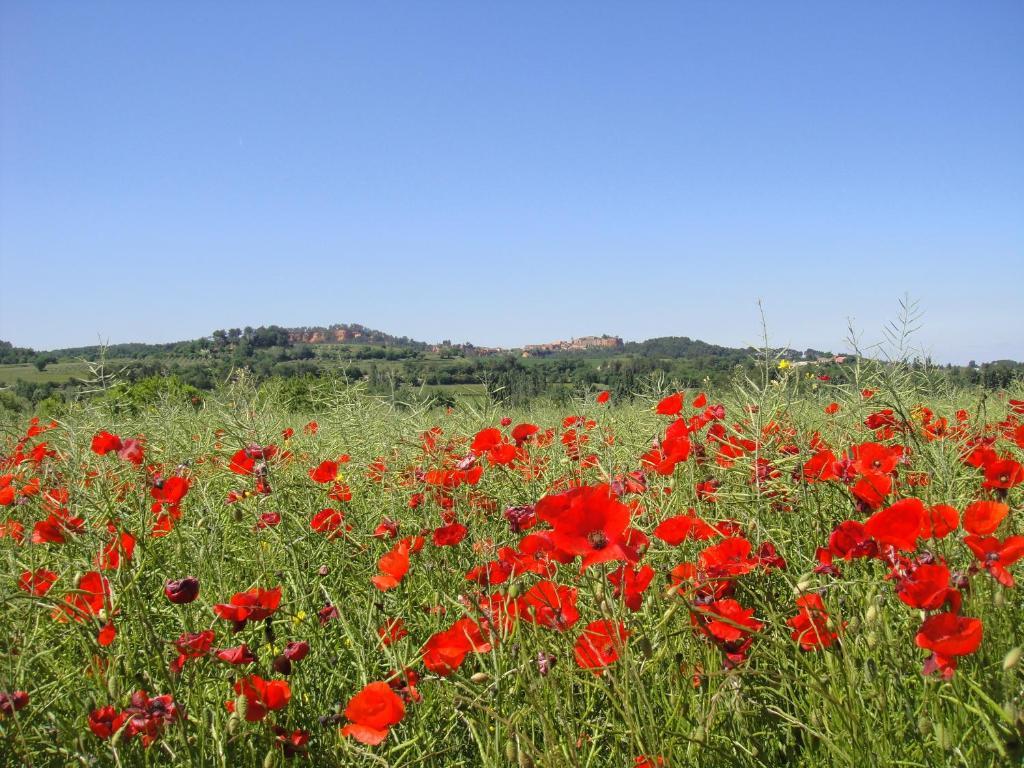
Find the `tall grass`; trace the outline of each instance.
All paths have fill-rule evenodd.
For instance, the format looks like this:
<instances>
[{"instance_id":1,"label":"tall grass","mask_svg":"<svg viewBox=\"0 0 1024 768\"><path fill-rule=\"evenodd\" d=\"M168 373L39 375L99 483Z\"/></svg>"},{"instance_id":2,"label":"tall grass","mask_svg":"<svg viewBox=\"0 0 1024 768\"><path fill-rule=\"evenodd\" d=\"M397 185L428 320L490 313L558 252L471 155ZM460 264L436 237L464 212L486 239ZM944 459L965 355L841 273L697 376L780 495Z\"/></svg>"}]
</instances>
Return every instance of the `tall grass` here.
<instances>
[{"instance_id":1,"label":"tall grass","mask_svg":"<svg viewBox=\"0 0 1024 768\"><path fill-rule=\"evenodd\" d=\"M972 575L962 611L984 621L984 641L948 681L920 673L925 653L913 642L923 616L896 600L884 564L870 559L842 564L842 577L813 574L816 552L840 520L861 518L841 483L806 484L799 476L815 431L838 451L875 438L862 422L869 413L888 406L912 426L922 403L944 417L967 408L973 434L1007 417L1006 397L940 390L910 367L859 370L855 387L839 389L792 370L709 395L745 435L770 436L773 424L792 431L791 440L763 439L728 467L688 460L664 477L651 473L633 524L650 534L657 522L691 508L709 521L735 519L755 546L771 541L789 564L784 570L752 573L738 580L735 597L763 623L745 661L733 667L690 625L691 598L667 587L670 569L695 557L706 541L670 546L654 538L644 560L658 572L637 613L629 611L604 578L614 562L580 572L578 564L559 565L555 581L579 588L580 622L563 633L521 622L448 677L422 674L421 697L378 748L340 735L344 704L364 685L405 667L418 669L421 644L468 612L478 588L463 574L519 540L500 513L508 506L533 504L562 479L594 484L640 468L639 459L667 423L651 409L663 391L629 404L598 406L589 392L571 410L543 404L509 413L487 404L448 410L406 408L340 384L323 387L313 408L298 414L273 391L235 382L196 408L170 402L134 414L83 403L69 410L55 429L39 437L59 453L37 469L43 488L68 488L67 509L86 521L86 530L60 545L0 542L5 568L0 583L0 691L26 690L29 706L0 718L0 763L31 765L285 765L268 723L309 731L308 759L313 765L630 767L643 757L672 766L976 766L1016 764L1022 757L1024 675L1010 653L1024 642L1024 604L1019 590L1002 587L984 573ZM555 430L551 445L529 449L544 471L531 478L502 466L488 467L477 487L461 486L450 493L470 536L452 548L426 545L397 589L381 593L370 582L391 543L371 535L384 516L398 521L404 536L440 526L440 508L430 501L410 510L408 498L425 486L399 483L402 469L426 465L419 434L436 426L464 452L475 433L505 417ZM96 644L100 619L61 623L50 617L80 573L91 570L112 518L139 538L133 558L110 572L118 637L108 648ZM898 491L962 509L981 494L978 471L962 463L963 439L926 440L913 428L887 441L906 445L911 462L899 472L927 472L929 484ZM90 438L99 431L145 436L146 463L191 479L181 519L169 536L150 538L152 500L143 469L90 451ZM86 724L90 712L107 704L123 707L139 688L172 695L187 717L166 728L149 749L136 740L96 738ZM277 679L270 662L288 640L307 640L312 652L288 676L293 699L263 722L249 723L226 710L235 679L253 672ZM352 531L333 541L311 530L310 517L331 503L306 470L345 453L352 459L340 469L353 498L342 506ZM267 479L274 492L227 504L228 494L251 484L226 469L231 454L249 444L277 443L290 426L289 459L271 461ZM618 659L601 675L576 667L572 646L585 624L601 617L623 622L631 633ZM795 595L820 590L841 640L830 649L803 652L789 635ZM236 636L210 609L243 589L282 585L282 604L269 625L251 624ZM208 628L216 629L218 649L245 641L259 661L237 668L209 658L188 662L179 677L168 672L175 637ZM568 458L558 438L568 414L595 419L588 446L597 464L588 468ZM164 581L189 575L200 579L200 598L187 606L172 605L163 595ZM47 596L31 596L15 586L19 573L46 567L61 577ZM964 572L973 560L957 534L923 546ZM45 516L38 496L0 510L0 516L31 524ZM376 629L395 616L403 618L410 636L384 647ZM1021 531L1021 488L1015 488L1002 534ZM698 498L694 485L711 477L721 482L716 503ZM537 577L524 575L495 590L520 595ZM380 456L390 469L382 483L367 478L367 467ZM751 483L758 460L771 461L779 476ZM254 530L261 512L280 512L280 525ZM338 619L320 624L317 612L329 603L338 609ZM27 425L7 424L8 450ZM557 659L543 675L538 654ZM999 447L1020 457L1021 450L1001 439ZM320 425L315 436L301 430L312 419ZM833 400L842 408L832 417L822 411ZM798 453L779 451L784 441L798 445ZM859 392L868 386L879 393L868 401Z\"/></svg>"}]
</instances>

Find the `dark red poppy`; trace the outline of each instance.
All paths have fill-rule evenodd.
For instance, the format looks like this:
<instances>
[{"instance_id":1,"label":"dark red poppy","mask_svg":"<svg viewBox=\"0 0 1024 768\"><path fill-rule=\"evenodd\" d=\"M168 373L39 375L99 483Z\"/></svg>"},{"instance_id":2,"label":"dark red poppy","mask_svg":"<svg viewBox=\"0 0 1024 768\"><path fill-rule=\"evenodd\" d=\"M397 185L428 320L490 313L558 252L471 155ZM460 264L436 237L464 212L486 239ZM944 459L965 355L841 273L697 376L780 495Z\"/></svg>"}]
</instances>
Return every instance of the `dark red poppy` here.
<instances>
[{"instance_id":1,"label":"dark red poppy","mask_svg":"<svg viewBox=\"0 0 1024 768\"><path fill-rule=\"evenodd\" d=\"M238 646L215 651L215 654L218 659L232 665L242 665L254 663L257 661L256 657L252 654L247 645L244 643Z\"/></svg>"},{"instance_id":2,"label":"dark red poppy","mask_svg":"<svg viewBox=\"0 0 1024 768\"><path fill-rule=\"evenodd\" d=\"M164 592L170 602L181 605L191 603L198 597L200 589L200 584L199 580L191 576L175 580L170 580L165 583Z\"/></svg>"},{"instance_id":3,"label":"dark red poppy","mask_svg":"<svg viewBox=\"0 0 1024 768\"><path fill-rule=\"evenodd\" d=\"M0 691L0 714L9 715L24 708L29 702L29 694L25 691L21 690L17 690L12 692Z\"/></svg>"}]
</instances>

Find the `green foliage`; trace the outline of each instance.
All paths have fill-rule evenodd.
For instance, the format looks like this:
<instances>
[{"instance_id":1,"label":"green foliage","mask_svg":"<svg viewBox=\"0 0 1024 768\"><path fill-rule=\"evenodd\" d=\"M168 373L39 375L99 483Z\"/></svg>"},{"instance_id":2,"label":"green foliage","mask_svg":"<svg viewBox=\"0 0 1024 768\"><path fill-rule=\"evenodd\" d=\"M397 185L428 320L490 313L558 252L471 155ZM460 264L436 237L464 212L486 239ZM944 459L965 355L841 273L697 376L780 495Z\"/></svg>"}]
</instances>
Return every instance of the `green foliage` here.
<instances>
[{"instance_id":1,"label":"green foliage","mask_svg":"<svg viewBox=\"0 0 1024 768\"><path fill-rule=\"evenodd\" d=\"M0 583L1 691L29 690L29 707L0 721L0 756L32 766L285 765L268 722L248 723L226 710L234 681L247 672L280 679L270 663L289 639L310 642L311 654L291 671L292 701L268 719L284 728L311 731L309 765L630 767L638 756L664 756L667 766L996 766L1020 764L1024 731L1024 664L1003 665L1023 639L1024 607L1019 591L1002 587L984 573L973 574L963 613L984 620L984 643L947 682L919 674L923 655L913 641L921 616L899 602L879 562L843 562L839 579L814 574L814 553L836 523L856 513L843 486L797 482L813 433L837 449L875 437L862 423L868 414L885 406L913 416L921 402L946 418L967 407L978 427L1006 418L1006 397L957 388L912 362L855 366L847 383L825 382L767 356L761 369L734 367L736 387L708 392L728 413L725 425L763 436L778 422L795 429L796 454L771 441L727 466L690 460L665 477L651 473L633 523L650 535L657 522L692 508L706 520L736 520L756 546L771 541L788 562L786 570L745 575L735 597L764 623L745 662L733 665L692 629L687 600L667 588L672 567L694 560L706 541L671 547L654 538L645 559L658 573L636 614L615 598L601 567L559 566L556 579L578 590L581 622L566 633L521 623L488 652L473 655L449 678L425 674L418 685L422 696L378 748L341 737L335 717L361 686L406 666L421 669L422 642L466 613L479 591L463 574L517 541L501 513L506 507L532 503L565 481L595 483L633 469L667 424L651 407L671 387L660 369L632 369L631 399L598 407L591 387L564 393L561 406L537 396L565 377L607 375L586 362L497 360L491 399L474 406L415 390L387 389L387 374L352 384L343 376L257 377L238 370L195 408L196 390L174 376L114 384L95 398L61 407L61 427L40 437L61 456L43 470L45 480L69 489L68 510L84 520L84 530L62 545L0 543L8 577ZM435 425L463 451L478 429L497 425L502 415L558 433L567 414L596 420L591 442L597 466L570 461L559 439L529 449L543 476L531 478L503 467L489 467L478 485L451 489L453 509L471 532L457 547L437 548L428 539L444 512L418 472L440 461L423 453L421 435ZM133 558L109 572L119 636L108 649L97 645L98 621L59 623L50 616L79 573L93 569L112 519L140 537ZM122 708L139 688L172 695L189 716L146 749L135 739L100 740L87 729L88 712L108 704ZM961 509L979 494L978 472L961 462L959 439L930 441L903 435L910 462L900 473L926 471L931 484L901 491ZM192 481L179 521L168 537L150 538L152 486L148 469L89 451L89 439L100 430L145 437L146 457L166 477L181 471ZM572 646L584 623L599 617L623 621L632 633L619 659L601 676L576 668ZM799 590L821 590L842 641L828 651L801 652L786 627ZM354 498L342 506L351 531L333 540L311 531L310 518L333 501L308 476L310 466L345 453L352 458L340 471ZM372 536L384 516L398 521L403 536L427 530L428 543L398 588L382 593L369 582L392 542ZM234 635L211 607L252 586L283 586L282 607L269 624L255 623ZM258 661L240 669L208 657L189 661L179 677L167 672L179 634L214 628L217 649L247 643ZM271 492L228 503L229 493L252 488L252 478L228 472L227 461L241 446L272 443L288 448L267 466ZM45 566L61 576L50 595L32 598L15 587L16 574ZM198 601L175 607L163 597L164 580L189 575L202 582ZM929 546L961 571L970 557L957 535ZM381 645L376 629L393 617L403 617L410 635L391 646ZM47 515L39 497L3 510L31 525ZM759 460L771 461L781 472L765 486L750 483ZM717 504L696 495L694 483L711 477L721 482ZM1021 487L1009 492L1013 530L1020 531ZM380 456L390 467L382 483L370 479L366 470ZM522 592L538 578L524 573L498 589ZM321 625L316 615L328 602L339 609L339 618ZM541 676L536 658L542 652L558 659L549 674ZM280 524L261 529L256 525L265 512L280 512ZM421 507L407 504L414 491L426 492ZM834 400L842 409L832 418L822 408ZM312 419L320 425L315 436L302 429ZM871 401L860 397L862 387L878 390ZM285 447L283 429L296 432Z\"/></svg>"}]
</instances>

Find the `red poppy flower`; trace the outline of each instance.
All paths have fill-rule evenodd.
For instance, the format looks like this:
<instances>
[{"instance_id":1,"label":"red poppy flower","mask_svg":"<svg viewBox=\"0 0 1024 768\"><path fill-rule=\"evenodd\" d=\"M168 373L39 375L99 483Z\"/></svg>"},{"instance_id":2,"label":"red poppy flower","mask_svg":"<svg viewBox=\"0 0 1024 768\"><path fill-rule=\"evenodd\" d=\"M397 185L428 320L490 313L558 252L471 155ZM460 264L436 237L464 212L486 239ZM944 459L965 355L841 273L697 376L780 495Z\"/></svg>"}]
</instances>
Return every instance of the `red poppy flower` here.
<instances>
[{"instance_id":1,"label":"red poppy flower","mask_svg":"<svg viewBox=\"0 0 1024 768\"><path fill-rule=\"evenodd\" d=\"M861 478L850 490L856 499L869 509L874 510L882 506L892 489L892 479L889 475L875 474L868 474Z\"/></svg>"},{"instance_id":2,"label":"red poppy flower","mask_svg":"<svg viewBox=\"0 0 1024 768\"><path fill-rule=\"evenodd\" d=\"M929 611L938 610L949 600L953 600L959 608L959 593L955 590L950 589L950 571L944 563L919 564L898 581L897 594L900 600L910 607Z\"/></svg>"},{"instance_id":3,"label":"red poppy flower","mask_svg":"<svg viewBox=\"0 0 1024 768\"><path fill-rule=\"evenodd\" d=\"M31 540L33 544L48 543L62 544L66 542L68 535L76 535L85 532L85 521L81 518L75 517L65 510L59 510L50 514L46 519L38 522L34 525Z\"/></svg>"},{"instance_id":4,"label":"red poppy flower","mask_svg":"<svg viewBox=\"0 0 1024 768\"><path fill-rule=\"evenodd\" d=\"M198 633L185 633L179 636L175 642L175 646L179 653L178 657L171 662L170 669L171 675L180 673L186 661L203 657L211 650L215 635L214 630L206 630Z\"/></svg>"},{"instance_id":5,"label":"red poppy flower","mask_svg":"<svg viewBox=\"0 0 1024 768\"><path fill-rule=\"evenodd\" d=\"M463 617L447 630L435 634L427 641L422 650L424 666L430 671L441 676L449 675L460 667L469 652L488 652L492 645L484 638L479 624L471 619Z\"/></svg>"},{"instance_id":6,"label":"red poppy flower","mask_svg":"<svg viewBox=\"0 0 1024 768\"><path fill-rule=\"evenodd\" d=\"M634 612L639 611L642 603L643 596L650 585L655 574L654 569L648 565L644 565L638 569L634 566L624 565L608 574L608 579L613 585L613 597L622 598L627 607Z\"/></svg>"},{"instance_id":7,"label":"red poppy flower","mask_svg":"<svg viewBox=\"0 0 1024 768\"><path fill-rule=\"evenodd\" d=\"M582 555L581 571L595 564L610 561L622 560L635 561L637 556L635 551L629 547L626 541L626 533L630 518L630 510L615 497L607 484L592 487L586 486L573 489L566 493L542 498L536 505L536 513L539 518L552 524L551 542L560 550L573 556Z\"/></svg>"},{"instance_id":8,"label":"red poppy flower","mask_svg":"<svg viewBox=\"0 0 1024 768\"><path fill-rule=\"evenodd\" d=\"M377 633L384 646L388 646L409 635L408 631L402 618L397 618L393 619L389 619L385 624L378 628Z\"/></svg>"},{"instance_id":9,"label":"red poppy flower","mask_svg":"<svg viewBox=\"0 0 1024 768\"><path fill-rule=\"evenodd\" d=\"M494 446L487 451L487 458L490 464L498 466L507 465L513 462L517 455L517 451L516 446L510 443L503 442Z\"/></svg>"},{"instance_id":10,"label":"red poppy flower","mask_svg":"<svg viewBox=\"0 0 1024 768\"><path fill-rule=\"evenodd\" d=\"M343 536L352 527L344 525L344 512L328 508L319 511L311 518L310 525L312 530L325 536L329 539L335 539Z\"/></svg>"},{"instance_id":11,"label":"red poppy flower","mask_svg":"<svg viewBox=\"0 0 1024 768\"><path fill-rule=\"evenodd\" d=\"M309 732L299 729L294 730L290 732L277 725L273 725L272 730L275 736L275 740L282 748L283 753L286 759L292 758L296 755L306 753L310 736Z\"/></svg>"},{"instance_id":12,"label":"red poppy flower","mask_svg":"<svg viewBox=\"0 0 1024 768\"><path fill-rule=\"evenodd\" d=\"M1005 503L990 501L978 501L969 505L963 513L962 522L964 529L969 533L983 536L993 533L1009 512L1009 507Z\"/></svg>"},{"instance_id":13,"label":"red poppy flower","mask_svg":"<svg viewBox=\"0 0 1024 768\"><path fill-rule=\"evenodd\" d=\"M189 481L185 478L177 476L174 476L161 480L151 488L150 493L153 499L163 504L170 505L178 505L188 492L190 486Z\"/></svg>"},{"instance_id":14,"label":"red poppy flower","mask_svg":"<svg viewBox=\"0 0 1024 768\"><path fill-rule=\"evenodd\" d=\"M902 454L902 450L887 447L877 443L870 442L855 446L851 450L853 461L853 467L860 475L881 474L889 474L895 469Z\"/></svg>"},{"instance_id":15,"label":"red poppy flower","mask_svg":"<svg viewBox=\"0 0 1024 768\"><path fill-rule=\"evenodd\" d=\"M245 697L244 716L248 722L256 722L262 720L268 712L283 709L289 702L291 695L290 687L286 681L280 680L268 681L257 675L251 675L238 680L234 685L234 690L239 698ZM225 706L229 712L236 712L236 701L228 701Z\"/></svg>"},{"instance_id":16,"label":"red poppy flower","mask_svg":"<svg viewBox=\"0 0 1024 768\"><path fill-rule=\"evenodd\" d=\"M29 694L25 691L21 690L17 690L12 692L0 691L0 714L9 715L24 708L29 702Z\"/></svg>"},{"instance_id":17,"label":"red poppy flower","mask_svg":"<svg viewBox=\"0 0 1024 768\"><path fill-rule=\"evenodd\" d=\"M64 599L65 604L54 611L54 617L63 620L70 617L77 622L82 621L89 616L99 615L102 610L110 611L112 598L109 581L99 571L90 571L81 576L77 583L75 591L67 595Z\"/></svg>"},{"instance_id":18,"label":"red poppy flower","mask_svg":"<svg viewBox=\"0 0 1024 768\"><path fill-rule=\"evenodd\" d=\"M596 402L599 404L603 404L607 403L610 399L610 392L606 390L599 393L596 398Z\"/></svg>"},{"instance_id":19,"label":"red poppy flower","mask_svg":"<svg viewBox=\"0 0 1024 768\"><path fill-rule=\"evenodd\" d=\"M127 719L127 715L118 712L113 706L108 705L103 707L92 710L88 717L88 725L90 729L97 737L104 739L112 737L122 726Z\"/></svg>"},{"instance_id":20,"label":"red poppy flower","mask_svg":"<svg viewBox=\"0 0 1024 768\"><path fill-rule=\"evenodd\" d=\"M533 424L527 423L522 423L514 427L511 433L511 437L515 442L517 446L520 446L534 435L539 432L539 427Z\"/></svg>"},{"instance_id":21,"label":"red poppy flower","mask_svg":"<svg viewBox=\"0 0 1024 768\"><path fill-rule=\"evenodd\" d=\"M255 460L245 449L241 449L234 454L229 464L229 470L235 474L244 475L252 475L255 467Z\"/></svg>"},{"instance_id":22,"label":"red poppy flower","mask_svg":"<svg viewBox=\"0 0 1024 768\"><path fill-rule=\"evenodd\" d=\"M838 462L833 452L829 450L821 450L805 463L802 470L804 479L808 482L825 482L838 479L840 475Z\"/></svg>"},{"instance_id":23,"label":"red poppy flower","mask_svg":"<svg viewBox=\"0 0 1024 768\"><path fill-rule=\"evenodd\" d=\"M865 532L881 544L893 546L900 550L909 551L916 547L916 543L928 514L922 501L916 498L906 498L874 514L865 522Z\"/></svg>"},{"instance_id":24,"label":"red poppy flower","mask_svg":"<svg viewBox=\"0 0 1024 768\"><path fill-rule=\"evenodd\" d=\"M40 568L35 571L25 571L21 573L18 582L19 588L35 596L44 596L51 588L58 578L57 574L44 568Z\"/></svg>"},{"instance_id":25,"label":"red poppy flower","mask_svg":"<svg viewBox=\"0 0 1024 768\"><path fill-rule=\"evenodd\" d=\"M435 546L454 546L461 542L467 534L468 530L465 526L457 522L454 522L448 525L440 527L434 530L433 535L433 542Z\"/></svg>"},{"instance_id":26,"label":"red poppy flower","mask_svg":"<svg viewBox=\"0 0 1024 768\"><path fill-rule=\"evenodd\" d=\"M1024 481L1024 468L1020 463L1008 458L1004 458L985 464L985 479L982 487L992 489L1010 489Z\"/></svg>"},{"instance_id":27,"label":"red poppy flower","mask_svg":"<svg viewBox=\"0 0 1024 768\"><path fill-rule=\"evenodd\" d=\"M796 598L796 604L799 610L797 615L786 622L794 630L791 634L792 639L798 642L803 650L807 651L830 647L838 637L837 633L828 628L829 617L825 609L821 596L816 593L809 593Z\"/></svg>"},{"instance_id":28,"label":"red poppy flower","mask_svg":"<svg viewBox=\"0 0 1024 768\"><path fill-rule=\"evenodd\" d=\"M475 454L480 455L486 452L498 444L502 441L502 435L500 430L496 428L486 428L476 434L470 448Z\"/></svg>"},{"instance_id":29,"label":"red poppy flower","mask_svg":"<svg viewBox=\"0 0 1024 768\"><path fill-rule=\"evenodd\" d=\"M520 601L520 616L525 621L560 631L564 631L576 623L579 617L579 613L576 607L577 589L545 580L537 583L523 595Z\"/></svg>"},{"instance_id":30,"label":"red poppy flower","mask_svg":"<svg viewBox=\"0 0 1024 768\"><path fill-rule=\"evenodd\" d=\"M372 746L378 745L387 737L390 727L400 722L404 716L405 706L401 697L385 682L371 682L350 699L343 714L352 722L342 728L342 735L352 737L364 744Z\"/></svg>"},{"instance_id":31,"label":"red poppy flower","mask_svg":"<svg viewBox=\"0 0 1024 768\"><path fill-rule=\"evenodd\" d=\"M409 567L410 538L403 538L389 552L382 556L378 562L379 575L372 577L371 581L378 590L387 591L397 586L408 571Z\"/></svg>"},{"instance_id":32,"label":"red poppy flower","mask_svg":"<svg viewBox=\"0 0 1024 768\"><path fill-rule=\"evenodd\" d=\"M247 621L256 621L267 618L277 610L281 601L282 588L279 586L269 590L258 588L233 595L229 604L217 604L212 607L218 617L234 622L236 631L240 630Z\"/></svg>"},{"instance_id":33,"label":"red poppy flower","mask_svg":"<svg viewBox=\"0 0 1024 768\"><path fill-rule=\"evenodd\" d=\"M683 405L682 393L678 392L663 398L657 405L655 410L657 414L673 416L677 415L681 412Z\"/></svg>"},{"instance_id":34,"label":"red poppy flower","mask_svg":"<svg viewBox=\"0 0 1024 768\"><path fill-rule=\"evenodd\" d=\"M338 464L336 461L326 460L316 467L309 470L309 476L315 483L322 484L332 482L336 479L338 472Z\"/></svg>"},{"instance_id":35,"label":"red poppy flower","mask_svg":"<svg viewBox=\"0 0 1024 768\"><path fill-rule=\"evenodd\" d=\"M665 519L655 528L653 535L657 538L672 546L677 546L687 539L702 540L708 539L717 534L714 528L689 510L687 514L679 515Z\"/></svg>"},{"instance_id":36,"label":"red poppy flower","mask_svg":"<svg viewBox=\"0 0 1024 768\"><path fill-rule=\"evenodd\" d=\"M574 654L577 665L581 668L591 670L596 674L601 674L604 669L619 658L620 652L631 633L626 628L623 623L609 620L598 620L588 624L575 643Z\"/></svg>"},{"instance_id":37,"label":"red poppy flower","mask_svg":"<svg viewBox=\"0 0 1024 768\"><path fill-rule=\"evenodd\" d=\"M748 539L739 536L727 538L716 544L705 549L698 555L697 564L700 571L714 578L733 578L753 571L760 563L757 558L751 556L752 546Z\"/></svg>"},{"instance_id":38,"label":"red poppy flower","mask_svg":"<svg viewBox=\"0 0 1024 768\"><path fill-rule=\"evenodd\" d=\"M875 556L878 550L877 543L867 533L863 524L857 521L844 521L835 528L829 537L829 551L831 555L847 560Z\"/></svg>"},{"instance_id":39,"label":"red poppy flower","mask_svg":"<svg viewBox=\"0 0 1024 768\"><path fill-rule=\"evenodd\" d=\"M694 607L690 610L690 622L698 632L719 646L726 654L729 666L741 663L754 641L754 634L761 631L765 625L754 617L754 609L744 607L734 600L727 598Z\"/></svg>"},{"instance_id":40,"label":"red poppy flower","mask_svg":"<svg viewBox=\"0 0 1024 768\"><path fill-rule=\"evenodd\" d=\"M923 518L922 529L920 533L920 538L927 538L942 539L959 526L960 516L959 511L949 505L939 504L929 508Z\"/></svg>"},{"instance_id":41,"label":"red poppy flower","mask_svg":"<svg viewBox=\"0 0 1024 768\"><path fill-rule=\"evenodd\" d=\"M957 666L957 657L974 653L980 646L983 636L983 624L979 619L960 616L953 612L934 614L925 620L915 638L916 644L921 648L932 651L933 655L926 663L924 672L941 671L944 677L950 677Z\"/></svg>"},{"instance_id":42,"label":"red poppy flower","mask_svg":"<svg viewBox=\"0 0 1024 768\"><path fill-rule=\"evenodd\" d=\"M118 436L105 431L101 431L92 438L91 446L91 450L98 455L105 455L110 452L115 451L120 451L122 447L122 441Z\"/></svg>"},{"instance_id":43,"label":"red poppy flower","mask_svg":"<svg viewBox=\"0 0 1024 768\"><path fill-rule=\"evenodd\" d=\"M132 534L125 532L118 532L110 525L113 536L110 541L102 547L94 560L94 564L101 570L115 570L120 567L122 561L127 562L131 560L137 540Z\"/></svg>"},{"instance_id":44,"label":"red poppy flower","mask_svg":"<svg viewBox=\"0 0 1024 768\"><path fill-rule=\"evenodd\" d=\"M1021 559L1024 555L1024 536L1018 535L1010 536L1002 541L994 537L983 537L975 535L966 535L963 542L969 547L984 569L1000 583L1007 587L1015 586L1014 578L1007 569Z\"/></svg>"}]
</instances>

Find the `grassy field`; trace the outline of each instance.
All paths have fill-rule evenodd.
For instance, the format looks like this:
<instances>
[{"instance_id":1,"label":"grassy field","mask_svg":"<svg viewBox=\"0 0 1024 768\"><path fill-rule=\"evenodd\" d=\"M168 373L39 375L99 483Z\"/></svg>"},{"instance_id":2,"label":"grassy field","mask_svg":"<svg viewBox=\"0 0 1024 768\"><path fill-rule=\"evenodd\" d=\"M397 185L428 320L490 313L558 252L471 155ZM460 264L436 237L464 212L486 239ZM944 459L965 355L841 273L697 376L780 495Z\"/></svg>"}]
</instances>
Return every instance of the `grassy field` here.
<instances>
[{"instance_id":1,"label":"grassy field","mask_svg":"<svg viewBox=\"0 0 1024 768\"><path fill-rule=\"evenodd\" d=\"M55 424L6 423L0 455L0 624L0 763L37 766L250 765L483 766L994 766L1020 763L1024 730L1024 602L1012 579L1022 557L1023 393L942 392L892 370L852 386L797 390L797 373L707 394L690 391L621 404L584 392L570 409L542 405L513 413L464 397L454 409L403 410L354 386L323 392L310 412L290 413L266 392L238 384L207 397L199 409L171 402L133 414L86 403L73 406Z\"/></svg>"},{"instance_id":2,"label":"grassy field","mask_svg":"<svg viewBox=\"0 0 1024 768\"><path fill-rule=\"evenodd\" d=\"M35 383L54 382L61 383L88 377L90 369L86 363L63 362L49 364L44 371L40 371L32 364L10 364L0 365L0 386L13 384L19 380Z\"/></svg>"}]
</instances>

